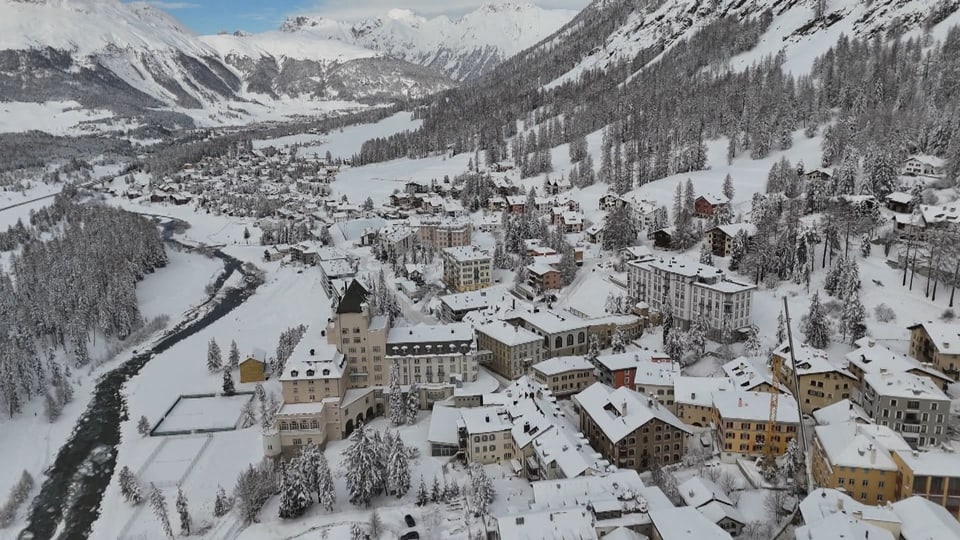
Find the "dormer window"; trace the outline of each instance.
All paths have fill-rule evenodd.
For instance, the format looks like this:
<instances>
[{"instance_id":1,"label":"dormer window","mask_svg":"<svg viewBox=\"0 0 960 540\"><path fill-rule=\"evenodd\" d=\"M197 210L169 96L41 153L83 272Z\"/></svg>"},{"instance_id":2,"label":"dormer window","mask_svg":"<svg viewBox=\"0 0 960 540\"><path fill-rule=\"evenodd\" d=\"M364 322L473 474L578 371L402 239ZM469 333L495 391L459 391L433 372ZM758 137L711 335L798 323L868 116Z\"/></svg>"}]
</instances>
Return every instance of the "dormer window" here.
<instances>
[{"instance_id":1,"label":"dormer window","mask_svg":"<svg viewBox=\"0 0 960 540\"><path fill-rule=\"evenodd\" d=\"M296 370L292 370L290 373L290 376L293 377L297 377L299 374L300 373Z\"/></svg>"},{"instance_id":2,"label":"dormer window","mask_svg":"<svg viewBox=\"0 0 960 540\"><path fill-rule=\"evenodd\" d=\"M324 369L322 372L323 375L326 376L330 375L330 370L328 369Z\"/></svg>"},{"instance_id":3,"label":"dormer window","mask_svg":"<svg viewBox=\"0 0 960 540\"><path fill-rule=\"evenodd\" d=\"M315 375L315 371L313 370L307 370L306 372L306 376L308 377L312 377Z\"/></svg>"}]
</instances>

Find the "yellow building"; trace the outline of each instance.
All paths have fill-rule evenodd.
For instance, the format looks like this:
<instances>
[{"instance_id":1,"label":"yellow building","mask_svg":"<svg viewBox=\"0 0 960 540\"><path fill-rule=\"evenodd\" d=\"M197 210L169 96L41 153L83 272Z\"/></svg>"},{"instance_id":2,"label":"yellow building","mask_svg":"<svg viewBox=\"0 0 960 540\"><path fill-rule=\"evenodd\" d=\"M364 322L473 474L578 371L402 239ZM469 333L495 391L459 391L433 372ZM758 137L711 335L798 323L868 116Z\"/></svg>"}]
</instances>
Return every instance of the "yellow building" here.
<instances>
[{"instance_id":1,"label":"yellow building","mask_svg":"<svg viewBox=\"0 0 960 540\"><path fill-rule=\"evenodd\" d=\"M818 486L839 489L861 503L872 505L898 500L898 481L899 469L891 454L892 450L909 449L909 445L895 432L888 427L871 424L863 424L851 421L816 427L811 450L811 465L813 477Z\"/></svg>"},{"instance_id":2,"label":"yellow building","mask_svg":"<svg viewBox=\"0 0 960 540\"><path fill-rule=\"evenodd\" d=\"M791 356L790 351L789 342L785 342L772 353L778 358L781 366L780 381L786 385L797 399L803 413L810 414L819 409L851 397L857 383L856 377L845 368L832 363L825 352L804 344L797 347ZM799 380L799 388L796 387L793 362L790 356L795 357L796 369Z\"/></svg>"},{"instance_id":3,"label":"yellow building","mask_svg":"<svg viewBox=\"0 0 960 540\"><path fill-rule=\"evenodd\" d=\"M925 363L932 364L940 371L957 381L960 376L960 325L952 323L923 322L907 328L911 330L910 355L920 361Z\"/></svg>"},{"instance_id":4,"label":"yellow building","mask_svg":"<svg viewBox=\"0 0 960 540\"><path fill-rule=\"evenodd\" d=\"M731 391L733 387L729 379L721 377L704 377L678 376L674 379L674 395L676 414L685 424L697 427L708 427L713 419L713 393L721 391Z\"/></svg>"},{"instance_id":5,"label":"yellow building","mask_svg":"<svg viewBox=\"0 0 960 540\"><path fill-rule=\"evenodd\" d=\"M490 368L499 374L510 379L515 379L528 374L532 366L540 362L543 356L543 348L544 338L520 326L514 326L503 321L493 321L476 326L476 339L478 349L491 351L492 357Z\"/></svg>"},{"instance_id":6,"label":"yellow building","mask_svg":"<svg viewBox=\"0 0 960 540\"><path fill-rule=\"evenodd\" d=\"M258 351L243 361L239 363L240 383L250 383L261 382L266 379L266 369L265 354L261 354L262 351Z\"/></svg>"},{"instance_id":7,"label":"yellow building","mask_svg":"<svg viewBox=\"0 0 960 540\"><path fill-rule=\"evenodd\" d=\"M449 247L441 251L443 263L443 281L452 292L464 292L476 290L488 287L492 284L492 258L485 252L478 249L474 245Z\"/></svg>"},{"instance_id":8,"label":"yellow building","mask_svg":"<svg viewBox=\"0 0 960 540\"><path fill-rule=\"evenodd\" d=\"M548 388L554 396L561 398L579 392L595 382L594 367L590 362L580 356L567 356L548 359L532 366L532 374L534 379Z\"/></svg>"},{"instance_id":9,"label":"yellow building","mask_svg":"<svg viewBox=\"0 0 960 540\"><path fill-rule=\"evenodd\" d=\"M960 455L954 453L939 451L918 452L907 449L893 451L892 457L899 467L898 492L900 499L918 496L944 507L956 518L960 520Z\"/></svg>"},{"instance_id":10,"label":"yellow building","mask_svg":"<svg viewBox=\"0 0 960 540\"><path fill-rule=\"evenodd\" d=\"M763 455L766 442L766 431L770 416L772 392L746 392L733 390L713 392L713 413L712 420L716 428L715 432L722 459L729 462L741 457ZM788 396L780 395L776 415L773 440L776 455L781 455L786 452L789 442L797 437L800 415L795 401Z\"/></svg>"}]
</instances>

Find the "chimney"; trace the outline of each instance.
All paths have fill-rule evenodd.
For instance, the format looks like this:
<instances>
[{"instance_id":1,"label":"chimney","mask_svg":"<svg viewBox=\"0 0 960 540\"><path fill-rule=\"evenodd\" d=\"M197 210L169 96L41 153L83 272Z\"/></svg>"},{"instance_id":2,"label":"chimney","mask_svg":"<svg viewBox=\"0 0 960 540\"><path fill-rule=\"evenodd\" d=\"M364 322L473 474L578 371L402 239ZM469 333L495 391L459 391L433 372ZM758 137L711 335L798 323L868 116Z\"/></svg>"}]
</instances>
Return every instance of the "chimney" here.
<instances>
[{"instance_id":1,"label":"chimney","mask_svg":"<svg viewBox=\"0 0 960 540\"><path fill-rule=\"evenodd\" d=\"M622 402L622 415L624 415L624 417L627 413L627 401L624 399Z\"/></svg>"},{"instance_id":2,"label":"chimney","mask_svg":"<svg viewBox=\"0 0 960 540\"><path fill-rule=\"evenodd\" d=\"M488 423L490 422L490 418L489 416L485 416L485 422Z\"/></svg>"},{"instance_id":3,"label":"chimney","mask_svg":"<svg viewBox=\"0 0 960 540\"><path fill-rule=\"evenodd\" d=\"M309 355L312 357L313 356L315 356L315 349L311 348L309 351Z\"/></svg>"},{"instance_id":4,"label":"chimney","mask_svg":"<svg viewBox=\"0 0 960 540\"><path fill-rule=\"evenodd\" d=\"M738 407L742 408L743 406L743 402L742 397L740 398L738 398Z\"/></svg>"},{"instance_id":5,"label":"chimney","mask_svg":"<svg viewBox=\"0 0 960 540\"><path fill-rule=\"evenodd\" d=\"M873 347L875 346L875 342L873 339L869 339L867 345L868 343L868 347Z\"/></svg>"}]
</instances>

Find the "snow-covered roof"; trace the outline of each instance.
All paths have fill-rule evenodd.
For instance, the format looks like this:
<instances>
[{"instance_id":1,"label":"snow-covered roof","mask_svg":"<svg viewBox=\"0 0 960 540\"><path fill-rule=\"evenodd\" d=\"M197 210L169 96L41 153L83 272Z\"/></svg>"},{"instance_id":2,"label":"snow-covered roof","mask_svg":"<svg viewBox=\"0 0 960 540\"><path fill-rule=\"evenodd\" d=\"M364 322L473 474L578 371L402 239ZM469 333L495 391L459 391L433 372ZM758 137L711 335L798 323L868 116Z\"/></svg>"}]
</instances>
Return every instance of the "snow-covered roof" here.
<instances>
[{"instance_id":1,"label":"snow-covered roof","mask_svg":"<svg viewBox=\"0 0 960 540\"><path fill-rule=\"evenodd\" d=\"M719 524L723 519L728 519L745 525L748 521L736 506L717 501L712 501L698 507L698 511L713 522Z\"/></svg>"},{"instance_id":2,"label":"snow-covered roof","mask_svg":"<svg viewBox=\"0 0 960 540\"><path fill-rule=\"evenodd\" d=\"M318 264L321 270L328 278L352 276L356 274L356 272L351 264L346 259L333 259L321 261Z\"/></svg>"},{"instance_id":3,"label":"snow-covered roof","mask_svg":"<svg viewBox=\"0 0 960 540\"><path fill-rule=\"evenodd\" d=\"M767 392L743 391L736 390L732 391L722 391L713 393L713 403L723 420L746 420L758 422L765 422L769 420L770 414L770 404L773 393ZM798 424L800 420L800 414L795 400L788 396L779 396L777 411L776 422L782 424Z\"/></svg>"},{"instance_id":4,"label":"snow-covered roof","mask_svg":"<svg viewBox=\"0 0 960 540\"><path fill-rule=\"evenodd\" d=\"M277 413L278 416L289 416L312 415L316 415L322 412L323 409L329 399L315 402L297 403L283 403ZM330 398L334 400L337 398Z\"/></svg>"},{"instance_id":5,"label":"snow-covered roof","mask_svg":"<svg viewBox=\"0 0 960 540\"><path fill-rule=\"evenodd\" d=\"M697 197L697 199L702 199L709 204L714 205L728 204L729 200L726 196L709 193L705 193Z\"/></svg>"},{"instance_id":6,"label":"snow-covered roof","mask_svg":"<svg viewBox=\"0 0 960 540\"><path fill-rule=\"evenodd\" d=\"M960 479L960 455L953 452L941 450L917 451L906 449L897 449L896 452L906 465L918 476L948 476Z\"/></svg>"},{"instance_id":7,"label":"snow-covered roof","mask_svg":"<svg viewBox=\"0 0 960 540\"><path fill-rule=\"evenodd\" d=\"M637 472L631 469L621 469L606 475L600 476L585 476L564 479L535 481L530 483L533 493L534 502L530 506L534 509L565 508L608 498L619 499L636 498L645 487Z\"/></svg>"},{"instance_id":8,"label":"snow-covered roof","mask_svg":"<svg viewBox=\"0 0 960 540\"><path fill-rule=\"evenodd\" d=\"M502 301L503 295L501 290L492 290L492 288L488 288L474 291L445 295L440 297L440 301L447 305L452 311L458 311L482 309L492 305L496 305Z\"/></svg>"},{"instance_id":9,"label":"snow-covered roof","mask_svg":"<svg viewBox=\"0 0 960 540\"><path fill-rule=\"evenodd\" d=\"M559 510L537 511L528 511L521 514L497 517L497 527L500 538L514 540L565 540L573 538L580 540L595 540L599 538L593 524L593 515L584 507Z\"/></svg>"},{"instance_id":10,"label":"snow-covered roof","mask_svg":"<svg viewBox=\"0 0 960 540\"><path fill-rule=\"evenodd\" d=\"M869 387L873 388L876 393L881 396L895 397L911 399L936 400L949 402L948 396L928 378L905 372L880 372L878 373L869 373L864 376L864 383Z\"/></svg>"},{"instance_id":11,"label":"snow-covered roof","mask_svg":"<svg viewBox=\"0 0 960 540\"><path fill-rule=\"evenodd\" d=\"M467 323L450 323L452 324L404 326L391 328L388 334L386 342L389 350L389 344L428 343L438 343L472 341L473 337L473 331L471 325Z\"/></svg>"},{"instance_id":12,"label":"snow-covered roof","mask_svg":"<svg viewBox=\"0 0 960 540\"><path fill-rule=\"evenodd\" d=\"M819 409L813 412L813 416L818 425L827 425L855 421L863 423L872 423L873 421L869 415L865 412L861 406L847 399L842 400Z\"/></svg>"},{"instance_id":13,"label":"snow-covered roof","mask_svg":"<svg viewBox=\"0 0 960 540\"><path fill-rule=\"evenodd\" d=\"M593 370L593 365L582 356L561 356L545 360L532 366L532 369L548 376L556 375L573 371Z\"/></svg>"},{"instance_id":14,"label":"snow-covered roof","mask_svg":"<svg viewBox=\"0 0 960 540\"><path fill-rule=\"evenodd\" d=\"M718 501L725 504L730 505L734 504L725 491L709 479L697 476L694 476L683 482L678 485L680 495L686 505L697 508L706 504L712 501Z\"/></svg>"},{"instance_id":15,"label":"snow-covered roof","mask_svg":"<svg viewBox=\"0 0 960 540\"><path fill-rule=\"evenodd\" d=\"M901 536L903 540L955 540L960 537L960 522L945 508L933 502L918 496L913 496L892 504L894 512L902 519Z\"/></svg>"},{"instance_id":16,"label":"snow-covered roof","mask_svg":"<svg viewBox=\"0 0 960 540\"><path fill-rule=\"evenodd\" d=\"M904 372L918 367L920 363L914 359L894 352L884 346L879 344L871 337L863 337L855 343L859 347L845 356L846 361L866 373L878 373L882 371L893 372Z\"/></svg>"},{"instance_id":17,"label":"snow-covered roof","mask_svg":"<svg viewBox=\"0 0 960 540\"><path fill-rule=\"evenodd\" d=\"M708 539L715 540L732 539L731 535L710 520L694 508L688 506L684 507L651 509L649 513L655 528L662 540L699 540Z\"/></svg>"},{"instance_id":18,"label":"snow-covered roof","mask_svg":"<svg viewBox=\"0 0 960 540\"><path fill-rule=\"evenodd\" d=\"M960 223L960 204L955 202L948 205L919 205L920 212L924 220L928 224L934 224L943 222Z\"/></svg>"},{"instance_id":19,"label":"snow-covered roof","mask_svg":"<svg viewBox=\"0 0 960 540\"><path fill-rule=\"evenodd\" d=\"M688 433L691 429L663 406L646 398L627 387L613 389L601 383L595 383L575 396L575 400L605 434L611 442L616 443L643 426L655 419Z\"/></svg>"},{"instance_id":20,"label":"snow-covered roof","mask_svg":"<svg viewBox=\"0 0 960 540\"><path fill-rule=\"evenodd\" d=\"M453 446L457 446L459 441L458 436L457 421L460 419L462 410L458 408L445 406L440 404L434 404L431 414L431 419L428 432L427 441L431 443L435 443Z\"/></svg>"},{"instance_id":21,"label":"snow-covered roof","mask_svg":"<svg viewBox=\"0 0 960 540\"><path fill-rule=\"evenodd\" d=\"M838 466L895 471L899 469L890 455L891 450L910 450L910 447L903 438L889 427L873 424L862 424L854 422L846 422L815 427L815 436L832 466Z\"/></svg>"},{"instance_id":22,"label":"snow-covered roof","mask_svg":"<svg viewBox=\"0 0 960 540\"><path fill-rule=\"evenodd\" d=\"M443 249L443 253L447 256L459 262L480 261L490 261L490 255L475 246L471 245L469 246L455 246Z\"/></svg>"},{"instance_id":23,"label":"snow-covered roof","mask_svg":"<svg viewBox=\"0 0 960 540\"><path fill-rule=\"evenodd\" d=\"M943 354L960 355L960 324L926 321L910 327L912 329L918 326L923 328L926 331L938 352Z\"/></svg>"},{"instance_id":24,"label":"snow-covered roof","mask_svg":"<svg viewBox=\"0 0 960 540\"><path fill-rule=\"evenodd\" d=\"M343 377L343 368L345 357L332 345L325 343L310 341L302 347L298 346L286 363L283 372L279 378L280 381L336 379ZM304 353L300 350L307 347L314 350L314 354ZM307 335L301 341L301 345L306 341Z\"/></svg>"},{"instance_id":25,"label":"snow-covered roof","mask_svg":"<svg viewBox=\"0 0 960 540\"><path fill-rule=\"evenodd\" d=\"M926 154L916 154L911 156L907 160L916 160L922 163L930 165L936 167L942 167L945 163L944 159L934 156Z\"/></svg>"},{"instance_id":26,"label":"snow-covered roof","mask_svg":"<svg viewBox=\"0 0 960 540\"><path fill-rule=\"evenodd\" d=\"M605 472L609 466L609 462L589 444L582 434L578 433L574 434L568 430L555 427L546 431L534 441L533 450L540 460L546 467L553 463L560 470L563 478L576 478L591 469L598 472Z\"/></svg>"},{"instance_id":27,"label":"snow-covered roof","mask_svg":"<svg viewBox=\"0 0 960 540\"><path fill-rule=\"evenodd\" d=\"M793 360L796 359L797 373L801 376L836 372L852 379L856 378L845 367L841 367L831 362L828 354L824 351L812 347L804 343L794 348L792 357L790 351L789 341L785 341L773 353L783 358L784 366L789 369L793 369Z\"/></svg>"},{"instance_id":28,"label":"snow-covered roof","mask_svg":"<svg viewBox=\"0 0 960 540\"><path fill-rule=\"evenodd\" d=\"M866 520L873 522L900 523L900 519L890 507L880 506L872 506L860 503L844 492L833 488L817 488L810 492L798 505L805 524L813 524L822 521L832 515L839 513L845 513L849 514L858 513Z\"/></svg>"},{"instance_id":29,"label":"snow-covered roof","mask_svg":"<svg viewBox=\"0 0 960 540\"><path fill-rule=\"evenodd\" d=\"M476 327L476 332L481 333L507 346L513 346L542 341L542 337L519 326L514 326L504 321L495 321L487 323L481 324Z\"/></svg>"},{"instance_id":30,"label":"snow-covered roof","mask_svg":"<svg viewBox=\"0 0 960 540\"><path fill-rule=\"evenodd\" d=\"M721 377L705 377L679 376L674 379L674 399L677 404L686 404L707 407L711 406L713 402L712 393L722 391L731 391L733 388L732 382L727 378Z\"/></svg>"},{"instance_id":31,"label":"snow-covered roof","mask_svg":"<svg viewBox=\"0 0 960 540\"><path fill-rule=\"evenodd\" d=\"M900 191L895 191L888 194L885 198L886 200L898 203L905 204L909 204L912 200L912 194Z\"/></svg>"},{"instance_id":32,"label":"snow-covered roof","mask_svg":"<svg viewBox=\"0 0 960 540\"><path fill-rule=\"evenodd\" d=\"M619 526L602 537L603 540L650 540L647 536L627 528L623 526Z\"/></svg>"},{"instance_id":33,"label":"snow-covered roof","mask_svg":"<svg viewBox=\"0 0 960 540\"><path fill-rule=\"evenodd\" d=\"M752 390L765 383L773 387L774 383L772 375L767 367L764 359L760 357L739 357L726 363L722 367L723 371L730 379L734 388L741 390ZM776 386L783 392L788 392L788 389L782 383Z\"/></svg>"},{"instance_id":34,"label":"snow-covered roof","mask_svg":"<svg viewBox=\"0 0 960 540\"><path fill-rule=\"evenodd\" d=\"M461 423L469 435L504 431L509 431L513 424L500 415L502 407L498 406L483 406L485 407L465 408L460 409Z\"/></svg>"},{"instance_id":35,"label":"snow-covered roof","mask_svg":"<svg viewBox=\"0 0 960 540\"><path fill-rule=\"evenodd\" d=\"M548 273L559 272L558 270L549 264L544 262L536 261L531 264L526 266L526 270L530 273L538 276L542 276L548 274Z\"/></svg>"},{"instance_id":36,"label":"snow-covered roof","mask_svg":"<svg viewBox=\"0 0 960 540\"><path fill-rule=\"evenodd\" d=\"M688 277L698 276L722 278L725 274L723 270L714 266L700 263L696 260L690 257L681 255L672 257L668 259L659 258L636 264L649 266L651 269L658 270L671 274L676 274Z\"/></svg>"},{"instance_id":37,"label":"snow-covered roof","mask_svg":"<svg viewBox=\"0 0 960 540\"><path fill-rule=\"evenodd\" d=\"M586 330L589 325L588 321L569 313L562 313L549 309L537 307L532 310L516 310L510 312L510 316L521 319L528 324L540 330L546 334L552 334L564 332L569 332L577 330Z\"/></svg>"},{"instance_id":38,"label":"snow-covered roof","mask_svg":"<svg viewBox=\"0 0 960 540\"><path fill-rule=\"evenodd\" d=\"M882 540L897 540L890 531L843 513L836 513L817 523L796 528L794 536L796 540L842 540L859 539Z\"/></svg>"},{"instance_id":39,"label":"snow-covered roof","mask_svg":"<svg viewBox=\"0 0 960 540\"><path fill-rule=\"evenodd\" d=\"M597 356L597 361L600 365L609 370L614 371L643 367L647 364L665 365L668 368L672 368L673 363L668 355L659 351L641 350L620 353L601 355Z\"/></svg>"}]
</instances>

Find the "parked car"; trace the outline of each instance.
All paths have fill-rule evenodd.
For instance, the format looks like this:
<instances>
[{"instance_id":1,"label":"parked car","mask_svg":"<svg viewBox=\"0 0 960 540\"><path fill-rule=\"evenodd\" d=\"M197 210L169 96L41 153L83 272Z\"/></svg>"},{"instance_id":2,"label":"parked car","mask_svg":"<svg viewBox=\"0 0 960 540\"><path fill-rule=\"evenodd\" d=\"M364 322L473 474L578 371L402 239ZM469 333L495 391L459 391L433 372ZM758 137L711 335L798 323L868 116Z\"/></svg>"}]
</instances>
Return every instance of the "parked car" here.
<instances>
[{"instance_id":1,"label":"parked car","mask_svg":"<svg viewBox=\"0 0 960 540\"><path fill-rule=\"evenodd\" d=\"M412 515L408 514L404 516L404 520L406 524L407 527L415 527L416 523Z\"/></svg>"},{"instance_id":2,"label":"parked car","mask_svg":"<svg viewBox=\"0 0 960 540\"><path fill-rule=\"evenodd\" d=\"M400 540L419 540L419 533L416 531L411 531L404 534L400 537Z\"/></svg>"}]
</instances>

